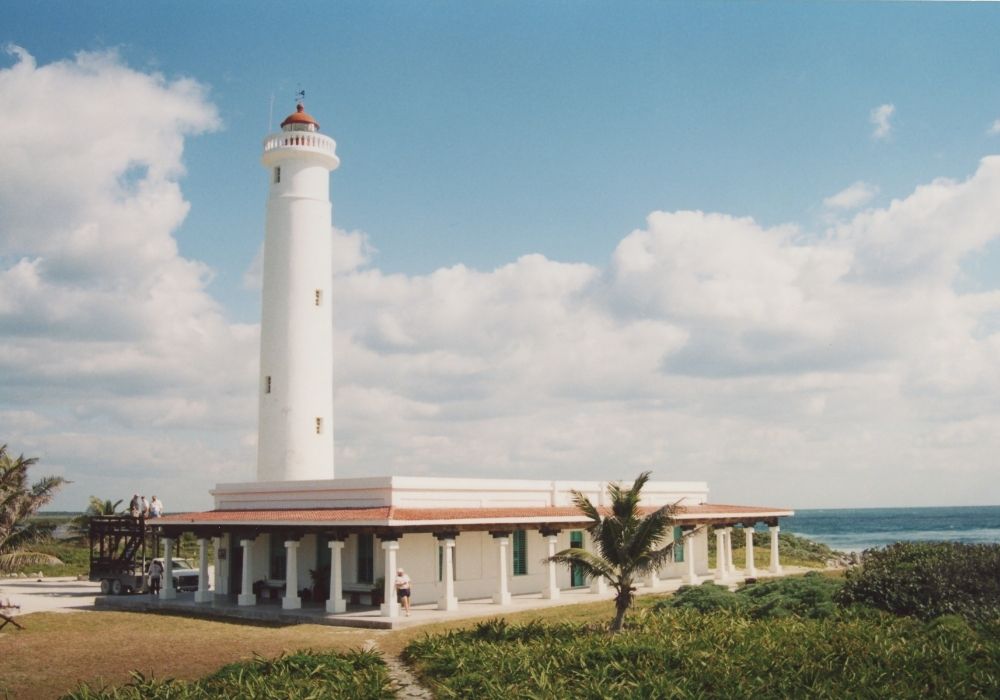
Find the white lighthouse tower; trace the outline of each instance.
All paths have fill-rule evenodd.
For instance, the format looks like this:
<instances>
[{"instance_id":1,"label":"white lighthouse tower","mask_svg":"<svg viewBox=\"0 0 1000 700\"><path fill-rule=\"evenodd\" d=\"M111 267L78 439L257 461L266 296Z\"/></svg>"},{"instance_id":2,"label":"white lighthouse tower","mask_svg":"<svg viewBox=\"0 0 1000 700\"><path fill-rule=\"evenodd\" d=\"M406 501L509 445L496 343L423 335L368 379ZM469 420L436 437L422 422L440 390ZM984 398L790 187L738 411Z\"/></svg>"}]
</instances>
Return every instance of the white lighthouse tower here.
<instances>
[{"instance_id":1,"label":"white lighthouse tower","mask_svg":"<svg viewBox=\"0 0 1000 700\"><path fill-rule=\"evenodd\" d=\"M334 475L331 284L332 280L331 203L329 195L329 173L339 166L334 139L319 133L319 123L305 111L300 101L295 112L282 121L281 131L265 138L262 163L269 171L270 186L267 204L263 268L257 481L332 479Z\"/></svg>"}]
</instances>

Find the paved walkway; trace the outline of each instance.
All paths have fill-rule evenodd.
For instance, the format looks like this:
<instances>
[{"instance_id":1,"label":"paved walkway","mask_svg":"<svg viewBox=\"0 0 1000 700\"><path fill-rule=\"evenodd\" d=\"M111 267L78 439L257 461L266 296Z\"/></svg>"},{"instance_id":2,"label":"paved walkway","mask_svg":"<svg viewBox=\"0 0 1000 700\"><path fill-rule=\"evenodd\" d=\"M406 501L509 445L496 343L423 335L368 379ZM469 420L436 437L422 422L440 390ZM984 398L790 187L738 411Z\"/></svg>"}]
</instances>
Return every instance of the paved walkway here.
<instances>
[{"instance_id":1,"label":"paved walkway","mask_svg":"<svg viewBox=\"0 0 1000 700\"><path fill-rule=\"evenodd\" d=\"M514 596L509 605L496 605L489 599L461 600L457 611L440 611L433 603L413 606L411 617L384 618L376 607L351 606L346 614L330 615L320 603L303 603L303 609L296 611L282 611L279 601L263 602L255 606L236 606L235 596L219 596L211 603L194 603L192 593L180 593L175 601L161 601L148 595L101 596L97 582L80 581L72 577L49 577L40 579L20 578L0 578L0 599L20 606L19 615L41 612L74 612L92 610L177 611L203 616L290 623L308 623L389 629L407 627L448 620L489 616L546 607L612 599L612 593L599 595L584 589L563 590L558 600L545 600L538 593ZM663 581L655 588L640 586L637 592L641 594L674 591L680 583L673 581ZM803 573L811 569L786 566L785 575Z\"/></svg>"},{"instance_id":2,"label":"paved walkway","mask_svg":"<svg viewBox=\"0 0 1000 700\"><path fill-rule=\"evenodd\" d=\"M13 604L20 606L19 615L23 615L36 612L73 612L93 609L96 597L100 595L99 584L87 581L79 581L74 577L48 577L43 579L20 578L10 578L0 579L0 601L9 601Z\"/></svg>"},{"instance_id":3,"label":"paved walkway","mask_svg":"<svg viewBox=\"0 0 1000 700\"><path fill-rule=\"evenodd\" d=\"M397 698L415 700L433 700L433 694L416 679L399 656L387 654L381 650L375 639L367 639L364 646L365 650L377 651L381 653L386 664L388 673L394 684Z\"/></svg>"}]
</instances>

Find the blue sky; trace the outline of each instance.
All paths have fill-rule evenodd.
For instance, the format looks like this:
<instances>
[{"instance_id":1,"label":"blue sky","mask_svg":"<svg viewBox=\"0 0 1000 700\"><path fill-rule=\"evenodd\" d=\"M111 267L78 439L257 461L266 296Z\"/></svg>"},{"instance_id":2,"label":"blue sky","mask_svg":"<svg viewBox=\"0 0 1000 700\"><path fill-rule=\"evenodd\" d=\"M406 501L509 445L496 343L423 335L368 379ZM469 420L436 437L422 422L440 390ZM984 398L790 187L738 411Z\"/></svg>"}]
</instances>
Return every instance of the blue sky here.
<instances>
[{"instance_id":1,"label":"blue sky","mask_svg":"<svg viewBox=\"0 0 1000 700\"><path fill-rule=\"evenodd\" d=\"M198 289L223 323L255 332L260 292L248 278L260 246L266 178L258 160L273 95L275 124L293 108L296 90L306 89L306 107L337 142L342 164L331 180L335 223L360 261L348 274L339 318L351 348L338 378L337 421L345 421L343 444L361 446L338 457L338 473L460 473L478 453L450 449L497 427L488 421L454 433L449 405L480 415L514 416L519 410L490 399L489 386L432 371L412 388L397 377L405 366L372 369L366 362L439 357L440 352L502 368L517 352L483 353L432 342L405 324L438 298L434 282L458 265L499 286L483 296L508 303L499 271L530 255L593 272L584 285L612 287L624 265L615 253L632 232L656 233L650 213L700 211L755 223L743 236L781 230L792 250L837 241L859 257L877 226L853 217L892 211L893 200L927 214L912 195L942 178L967 182L1000 144L999 8L985 4L879 3L299 3L285 8L263 3L50 3L14 5L6 10L0 42L22 47L40 67L74 61L78 52L114 56L114 65L170 85L189 78L201 86L200 118L177 130L185 173L172 176L189 208L165 227L181 259L206 266ZM932 290L973 315L965 318L942 309L939 328L885 307L901 338L941 338L944 327L963 329L953 341L977 356L984 373L955 388L946 361L870 345L865 335L886 322L835 314L830 326L850 330L812 346L792 337L805 330L724 326L717 308L710 324L699 307L650 312L666 292L601 295L587 315L608 308L612 324L657 319L688 340L662 332L664 357L650 365L669 377L661 430L637 430L630 442L662 437L662 463L624 452L613 476L627 477L646 465L660 478L707 478L718 496L766 503L771 493L734 478L727 464L793 477L776 505L900 505L935 502L934 480L893 493L900 474L930 449L920 442L932 425L950 436L988 434L1000 416L995 400L961 393L993 386L998 312L991 297L1000 276L999 237L988 229L947 254L961 266L946 277L897 289L894 298L934 307ZM45 418L11 430L6 441L77 477L64 499L85 500L87 487L113 489L128 463L97 478L66 446L71 435L128 443L134 466L149 428L116 416L95 422L91 405L66 397L53 406L6 407ZM584 415L603 426L609 411L634 429L656 401L609 377L607 384L579 390L558 386L534 398L555 416L610 400ZM833 412L831 394L801 400L825 414L817 426L779 411L784 382L856 392L896 376L881 412L895 412L891 427L845 408ZM484 446L483 470L511 477L549 465L557 477L578 458L571 428L555 420L550 427L575 447L526 447L516 439ZM949 450L923 467L931 474L966 474L967 486L947 493L949 503L1000 501L988 444ZM193 452L224 431L219 463L252 463L253 406L225 425L181 426L171 438ZM816 472L796 472L796 465L863 428L898 436L897 464L887 465L877 451L850 453L867 464L842 470L840 457L816 457ZM352 391L421 409L398 420L409 426L383 443L352 418ZM733 405L749 406L731 430L734 452L686 445L671 433L701 415L697 434L712 443L713 427L729 425ZM741 294L770 294L736 280L741 273L687 250L694 279L727 280ZM95 96L112 120L129 120L137 96L110 83ZM3 268L46 255L23 236L9 235L0 250ZM951 234L911 212L888 239L904 241L912 228L939 242ZM795 461L747 447L780 434L794 442ZM878 305L872 290L859 301L835 291L816 300L819 315L838 304ZM550 357L539 355L501 382L529 382ZM60 395L58 373L38 370L37 393ZM507 338L524 331L513 308L495 332ZM121 377L109 397L141 394L141 386ZM253 375L226 390L253 403ZM753 347L777 348L767 364L739 355ZM60 101L40 78L31 88L57 108ZM881 136L872 117L881 106L890 110ZM440 451L415 452L414 442L439 440ZM199 409L212 417L225 410L207 398ZM618 456L610 443L592 449L605 460ZM749 376L768 376L769 386L747 386ZM72 346L73 330L48 329ZM408 285L407 295L369 291ZM573 328L587 322L571 314L559 318ZM681 387L693 375L711 387ZM589 294L567 282L567 298ZM826 347L836 357L811 366ZM0 70L18 63L13 53L0 61ZM457 325L440 332L449 337L467 332ZM935 390L948 396L943 403L925 397ZM346 375L347 368L362 368L372 376ZM986 294L983 300L958 299L964 293ZM549 280L567 270L537 272ZM841 279L864 278L859 267ZM860 365L842 366L857 351ZM541 416L523 412L527 425Z\"/></svg>"}]
</instances>

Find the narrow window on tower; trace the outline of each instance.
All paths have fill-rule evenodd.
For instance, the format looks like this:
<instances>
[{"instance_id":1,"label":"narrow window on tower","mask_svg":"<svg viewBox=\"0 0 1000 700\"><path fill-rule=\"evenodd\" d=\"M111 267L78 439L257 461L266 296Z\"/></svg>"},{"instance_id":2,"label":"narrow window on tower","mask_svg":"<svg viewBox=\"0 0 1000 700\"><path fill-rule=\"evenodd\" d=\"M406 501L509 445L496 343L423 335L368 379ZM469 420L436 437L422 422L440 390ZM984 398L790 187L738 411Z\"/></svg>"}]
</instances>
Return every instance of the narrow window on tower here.
<instances>
[{"instance_id":1,"label":"narrow window on tower","mask_svg":"<svg viewBox=\"0 0 1000 700\"><path fill-rule=\"evenodd\" d=\"M315 289L315 304L317 307L322 305L322 289Z\"/></svg>"},{"instance_id":2,"label":"narrow window on tower","mask_svg":"<svg viewBox=\"0 0 1000 700\"><path fill-rule=\"evenodd\" d=\"M273 182L276 184L280 183L281 179L281 171L280 167L274 167L273 172Z\"/></svg>"},{"instance_id":3,"label":"narrow window on tower","mask_svg":"<svg viewBox=\"0 0 1000 700\"><path fill-rule=\"evenodd\" d=\"M265 393L270 394L272 386L272 380L271 376L265 376Z\"/></svg>"},{"instance_id":4,"label":"narrow window on tower","mask_svg":"<svg viewBox=\"0 0 1000 700\"><path fill-rule=\"evenodd\" d=\"M322 434L322 418L318 416L315 420L315 430L316 434Z\"/></svg>"}]
</instances>

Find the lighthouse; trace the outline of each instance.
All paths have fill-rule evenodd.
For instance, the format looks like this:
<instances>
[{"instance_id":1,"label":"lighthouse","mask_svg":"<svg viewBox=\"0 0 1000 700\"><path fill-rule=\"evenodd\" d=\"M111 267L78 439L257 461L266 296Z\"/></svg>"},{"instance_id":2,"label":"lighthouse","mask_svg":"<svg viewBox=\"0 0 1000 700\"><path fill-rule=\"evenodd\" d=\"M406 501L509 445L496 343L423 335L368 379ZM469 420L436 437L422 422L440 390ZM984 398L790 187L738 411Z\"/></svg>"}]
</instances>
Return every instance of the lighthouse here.
<instances>
[{"instance_id":1,"label":"lighthouse","mask_svg":"<svg viewBox=\"0 0 1000 700\"><path fill-rule=\"evenodd\" d=\"M281 131L264 138L262 164L268 170L269 192L267 201L263 261L257 481L317 480L334 478L331 285L332 281L332 207L329 194L329 174L339 166L335 140L319 132L319 123L305 111L302 102L281 124Z\"/></svg>"}]
</instances>

